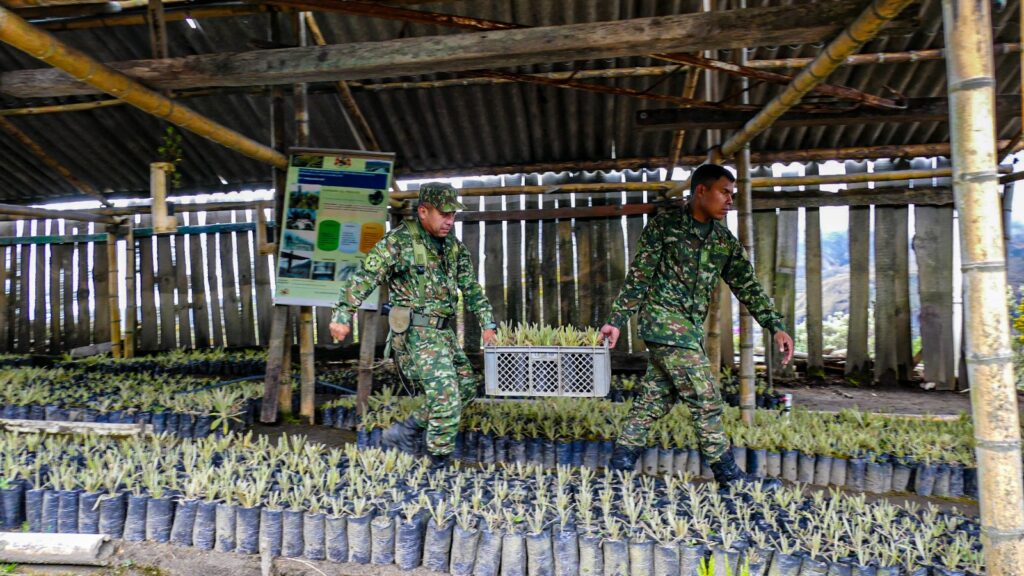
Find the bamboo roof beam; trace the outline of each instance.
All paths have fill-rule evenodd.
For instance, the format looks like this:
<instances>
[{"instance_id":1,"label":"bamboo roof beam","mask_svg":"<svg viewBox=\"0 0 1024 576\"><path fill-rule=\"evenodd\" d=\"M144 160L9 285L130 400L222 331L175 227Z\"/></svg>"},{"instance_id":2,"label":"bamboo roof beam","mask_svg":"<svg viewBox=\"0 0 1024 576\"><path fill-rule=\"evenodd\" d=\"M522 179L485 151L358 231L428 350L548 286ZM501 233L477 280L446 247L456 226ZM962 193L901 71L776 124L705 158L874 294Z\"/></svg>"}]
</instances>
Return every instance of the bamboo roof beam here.
<instances>
[{"instance_id":1,"label":"bamboo roof beam","mask_svg":"<svg viewBox=\"0 0 1024 576\"><path fill-rule=\"evenodd\" d=\"M628 78L670 75L680 70L680 65L664 65L595 69L584 69L567 71L531 73L529 76L555 80L570 80ZM430 89L476 85L485 85L515 83L520 80L492 75L479 75L472 72L465 75L451 79L413 82L399 82L371 83L356 81L349 82L349 87L369 91L379 91L415 89Z\"/></svg>"},{"instance_id":2,"label":"bamboo roof beam","mask_svg":"<svg viewBox=\"0 0 1024 576\"><path fill-rule=\"evenodd\" d=\"M81 82L121 99L144 111L259 161L285 168L289 162L285 156L273 149L209 119L139 83L120 72L113 70L86 54L63 43L50 34L34 27L8 9L0 7L0 40L9 44L59 69L77 82Z\"/></svg>"},{"instance_id":3,"label":"bamboo roof beam","mask_svg":"<svg viewBox=\"0 0 1024 576\"><path fill-rule=\"evenodd\" d=\"M861 9L859 0L827 0L815 4L815 9L795 12L787 5L569 25L408 38L385 41L198 55L182 58L107 63L114 70L123 71L154 88L175 90L215 86L241 86L363 79L376 77L500 68L535 63L590 60L666 52L688 52L712 49L764 46L785 43L815 43L835 35ZM0 73L0 90L11 96L25 98L93 94L98 91L51 70L21 70ZM735 31L729 34L706 34L708 29Z\"/></svg>"},{"instance_id":4,"label":"bamboo roof beam","mask_svg":"<svg viewBox=\"0 0 1024 576\"><path fill-rule=\"evenodd\" d=\"M36 142L6 118L0 117L0 128L33 154L44 164L63 178L75 188L85 194L98 200L104 205L109 206L109 200L90 184L78 178L66 167L51 156Z\"/></svg>"},{"instance_id":5,"label":"bamboo roof beam","mask_svg":"<svg viewBox=\"0 0 1024 576\"><path fill-rule=\"evenodd\" d=\"M37 106L20 108L0 109L0 117L33 115L65 112L84 111L107 107L125 105L124 101L119 99L115 99L101 100L89 102L43 106Z\"/></svg>"},{"instance_id":6,"label":"bamboo roof beam","mask_svg":"<svg viewBox=\"0 0 1024 576\"><path fill-rule=\"evenodd\" d=\"M800 102L803 96L825 80L850 55L858 50L869 40L876 36L888 22L896 17L913 0L873 0L870 6L861 13L840 35L830 42L819 56L798 74L790 84L739 131L735 133L722 145L720 151L722 157L731 157L756 136L768 128L788 110Z\"/></svg>"},{"instance_id":7,"label":"bamboo roof beam","mask_svg":"<svg viewBox=\"0 0 1024 576\"><path fill-rule=\"evenodd\" d=\"M945 49L916 50L899 52L888 52L850 55L840 65L848 66L900 63L940 60L945 58ZM748 61L747 66L756 69L771 69L775 68L802 69L812 62L814 58L790 58L786 59L765 59ZM997 55L1019 53L1021 49L1021 43L1002 43L993 45L993 53Z\"/></svg>"},{"instance_id":8,"label":"bamboo roof beam","mask_svg":"<svg viewBox=\"0 0 1024 576\"><path fill-rule=\"evenodd\" d=\"M478 31L517 29L526 27L517 24L456 15L409 9L375 2L366 2L358 0L259 0L259 3L287 7L295 10L331 12L425 24L459 28Z\"/></svg>"}]
</instances>

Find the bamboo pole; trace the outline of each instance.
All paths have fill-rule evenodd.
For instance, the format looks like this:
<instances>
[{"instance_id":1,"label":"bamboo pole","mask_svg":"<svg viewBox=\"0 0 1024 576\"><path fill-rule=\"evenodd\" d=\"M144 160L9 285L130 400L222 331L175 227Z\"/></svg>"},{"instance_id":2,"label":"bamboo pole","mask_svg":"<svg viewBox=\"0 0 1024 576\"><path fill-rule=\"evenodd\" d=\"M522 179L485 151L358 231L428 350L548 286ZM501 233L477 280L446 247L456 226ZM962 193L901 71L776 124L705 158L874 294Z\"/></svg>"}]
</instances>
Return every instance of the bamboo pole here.
<instances>
[{"instance_id":1,"label":"bamboo pole","mask_svg":"<svg viewBox=\"0 0 1024 576\"><path fill-rule=\"evenodd\" d=\"M300 414L310 425L315 424L315 362L313 306L299 306L299 327L300 393ZM308 96L305 82L294 85L294 100L296 144L300 147L309 147L309 125ZM296 15L295 27L299 47L308 45L307 23L311 21L316 26L312 13L307 12Z\"/></svg>"},{"instance_id":2,"label":"bamboo pole","mask_svg":"<svg viewBox=\"0 0 1024 576\"><path fill-rule=\"evenodd\" d=\"M515 83L519 80L491 75L466 75L451 79L411 82L368 83L359 81L348 82L349 87L373 92L394 90L431 89L477 85L487 85ZM555 80L562 80L604 79L658 76L673 74L680 69L680 65L665 65L661 66L647 66L595 69L585 69L568 71L531 73L531 76Z\"/></svg>"},{"instance_id":3,"label":"bamboo pole","mask_svg":"<svg viewBox=\"0 0 1024 576\"><path fill-rule=\"evenodd\" d=\"M117 99L107 99L89 102L43 106L36 106L20 108L0 109L0 117L34 115L65 112L86 111L107 107L124 105L125 101Z\"/></svg>"},{"instance_id":4,"label":"bamboo pole","mask_svg":"<svg viewBox=\"0 0 1024 576\"><path fill-rule=\"evenodd\" d=\"M754 356L753 319L747 307L740 303L740 408L742 421L747 425L753 425L756 395ZM738 229L739 239L748 257L754 253L752 205L752 192L750 184L750 153L749 146L744 146L737 155L738 166L736 187L737 191Z\"/></svg>"},{"instance_id":5,"label":"bamboo pole","mask_svg":"<svg viewBox=\"0 0 1024 576\"><path fill-rule=\"evenodd\" d=\"M147 20L150 36L153 59L162 59L168 57L168 43L164 11L163 0L148 0L147 5Z\"/></svg>"},{"instance_id":6,"label":"bamboo pole","mask_svg":"<svg viewBox=\"0 0 1024 576\"><path fill-rule=\"evenodd\" d=\"M123 357L120 320L119 287L119 277L117 261L117 238L114 232L108 231L106 247L108 262L108 300L111 343L112 344L111 355L115 358Z\"/></svg>"},{"instance_id":7,"label":"bamboo pole","mask_svg":"<svg viewBox=\"0 0 1024 576\"><path fill-rule=\"evenodd\" d=\"M812 89L823 82L831 72L840 66L847 57L860 49L862 45L878 34L887 23L898 15L913 0L873 0L872 4L866 9L808 65L794 79L787 87L727 141L723 145L721 151L723 157L731 157L745 144L770 127L775 120L796 104Z\"/></svg>"},{"instance_id":8,"label":"bamboo pole","mask_svg":"<svg viewBox=\"0 0 1024 576\"><path fill-rule=\"evenodd\" d=\"M207 118L143 85L124 74L106 66L90 56L62 42L52 35L31 25L8 9L0 7L0 40L66 72L74 78L121 99L142 110L259 161L281 167L287 167L288 160L283 154Z\"/></svg>"},{"instance_id":9,"label":"bamboo pole","mask_svg":"<svg viewBox=\"0 0 1024 576\"><path fill-rule=\"evenodd\" d=\"M666 166L668 170L670 179L673 168L680 165L686 130L678 130L674 135L669 157L670 161ZM696 69L691 67L687 70L687 74L682 93L683 98L692 99L695 94L699 79L699 75Z\"/></svg>"},{"instance_id":10,"label":"bamboo pole","mask_svg":"<svg viewBox=\"0 0 1024 576\"><path fill-rule=\"evenodd\" d=\"M84 221L112 225L116 225L121 223L121 219L116 217L88 212L69 210L57 210L16 205L8 204L0 204L0 214L25 217L29 218L62 219Z\"/></svg>"},{"instance_id":11,"label":"bamboo pole","mask_svg":"<svg viewBox=\"0 0 1024 576\"><path fill-rule=\"evenodd\" d=\"M823 345L822 325L823 321L822 300L822 274L820 208L810 207L804 209L805 215L805 275L807 352L808 352L806 373L809 378L821 381L825 376L822 351ZM818 168L817 164L811 164L806 170L817 172Z\"/></svg>"},{"instance_id":12,"label":"bamboo pole","mask_svg":"<svg viewBox=\"0 0 1024 576\"><path fill-rule=\"evenodd\" d=\"M879 64L884 64L940 60L945 58L945 49L917 50L898 52L856 54L847 56L841 65L848 66ZM786 59L766 59L749 61L746 65L752 68L763 69L778 68L801 69L813 62L814 58L790 58ZM1002 43L993 45L993 53L997 55L1017 53L1021 52L1021 43Z\"/></svg>"},{"instance_id":13,"label":"bamboo pole","mask_svg":"<svg viewBox=\"0 0 1024 576\"><path fill-rule=\"evenodd\" d=\"M965 0L943 0L944 43L949 50L947 70L953 152L953 181L959 218L964 285L965 345L979 475L981 537L988 575L993 576L1019 575L1024 568L1024 488L1022 484L1021 440L1009 334L1009 320L1006 302L1006 262L1000 223L995 135L994 73L990 3Z\"/></svg>"},{"instance_id":14,"label":"bamboo pole","mask_svg":"<svg viewBox=\"0 0 1024 576\"><path fill-rule=\"evenodd\" d=\"M42 29L53 31L62 31L114 27L119 26L142 26L147 24L147 15L145 10L139 10L131 13L106 14L39 22L38 26ZM280 10L271 6L243 4L230 4L225 6L205 7L169 7L164 16L166 22L181 21L187 18L204 19L240 16L276 11Z\"/></svg>"},{"instance_id":15,"label":"bamboo pole","mask_svg":"<svg viewBox=\"0 0 1024 576\"><path fill-rule=\"evenodd\" d=\"M136 254L134 230L134 222L130 220L127 222L126 245L126 291L127 301L124 334L124 358L134 358L135 344L135 334L137 326L136 287ZM201 272L193 271L194 275ZM194 245L192 249L199 249Z\"/></svg>"},{"instance_id":16,"label":"bamboo pole","mask_svg":"<svg viewBox=\"0 0 1024 576\"><path fill-rule=\"evenodd\" d=\"M1012 216L1013 203L1016 184L1008 186L1004 186L1002 197L1002 218L1004 247L1004 257L1008 259L1009 247L1011 242L1013 221Z\"/></svg>"}]
</instances>

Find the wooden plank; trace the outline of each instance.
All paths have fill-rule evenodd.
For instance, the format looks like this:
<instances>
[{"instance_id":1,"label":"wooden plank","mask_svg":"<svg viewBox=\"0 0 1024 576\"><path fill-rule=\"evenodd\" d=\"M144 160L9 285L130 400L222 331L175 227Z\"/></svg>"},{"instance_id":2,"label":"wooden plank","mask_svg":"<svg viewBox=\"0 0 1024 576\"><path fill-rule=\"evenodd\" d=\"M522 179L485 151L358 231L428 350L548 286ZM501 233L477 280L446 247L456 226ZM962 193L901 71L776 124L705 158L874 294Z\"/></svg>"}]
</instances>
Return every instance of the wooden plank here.
<instances>
[{"instance_id":1,"label":"wooden plank","mask_svg":"<svg viewBox=\"0 0 1024 576\"><path fill-rule=\"evenodd\" d=\"M222 302L224 317L225 345L229 347L241 345L242 340L242 332L240 306L240 299L236 282L236 263L232 234L223 232L218 234L218 248L222 281ZM222 216L227 220L231 219L230 215L226 213Z\"/></svg>"},{"instance_id":2,"label":"wooden plank","mask_svg":"<svg viewBox=\"0 0 1024 576\"><path fill-rule=\"evenodd\" d=\"M805 277L807 344L807 376L818 380L824 377L823 342L822 273L820 210L816 208L807 208L805 212Z\"/></svg>"},{"instance_id":3,"label":"wooden plank","mask_svg":"<svg viewBox=\"0 0 1024 576\"><path fill-rule=\"evenodd\" d=\"M953 207L914 206L915 232L913 245L918 271L918 285L920 300L920 330L922 342L921 354L924 372L923 377L926 382L934 382L938 390L954 390L956 386L954 371L956 354L954 346L953 295L953 226L954 212Z\"/></svg>"},{"instance_id":4,"label":"wooden plank","mask_svg":"<svg viewBox=\"0 0 1024 576\"><path fill-rule=\"evenodd\" d=\"M541 282L542 270L540 256L540 227L538 221L528 221L523 232L523 243L525 250L524 275L525 295L523 302L523 318L527 323L541 323ZM538 207L538 198L529 195L526 200L531 207ZM526 183L532 185L539 184L536 175L531 175Z\"/></svg>"},{"instance_id":5,"label":"wooden plank","mask_svg":"<svg viewBox=\"0 0 1024 576\"><path fill-rule=\"evenodd\" d=\"M218 259L217 238L215 234L206 234L205 239L205 254L207 266L206 270L211 271L208 275L208 283L210 295L208 303L212 322L212 329L213 345L218 348L225 346L225 338L222 311L223 303L221 281L216 271L222 269ZM223 212L207 212L205 215L207 224L215 224L224 223Z\"/></svg>"},{"instance_id":6,"label":"wooden plank","mask_svg":"<svg viewBox=\"0 0 1024 576\"><path fill-rule=\"evenodd\" d=\"M614 298L608 294L608 283L610 279L609 260L608 256L611 220L606 218L591 220L591 257L592 305L593 309L590 326L602 326L607 317L610 306L610 298ZM610 200L610 193L594 193L591 198L592 206L606 206L618 204ZM596 178L598 182L606 183L612 175L604 173L596 173Z\"/></svg>"},{"instance_id":7,"label":"wooden plank","mask_svg":"<svg viewBox=\"0 0 1024 576\"><path fill-rule=\"evenodd\" d=\"M470 311L464 302L464 324L463 328L464 348L467 353L476 353L480 351L481 343L481 331L478 317ZM480 230L481 224L474 222L462 224L462 241L468 250L475 270L479 273L481 263L480 238ZM460 200L470 209L480 209L480 198L464 197ZM497 321L503 321L507 318L496 318ZM473 277L480 277L478 273Z\"/></svg>"},{"instance_id":8,"label":"wooden plank","mask_svg":"<svg viewBox=\"0 0 1024 576\"><path fill-rule=\"evenodd\" d=\"M895 268L894 215L892 207L874 207L874 273L875 287L874 310L874 379L885 385L891 385L898 381L895 348L895 328L894 323L895 305L894 282Z\"/></svg>"},{"instance_id":9,"label":"wooden plank","mask_svg":"<svg viewBox=\"0 0 1024 576\"><path fill-rule=\"evenodd\" d=\"M559 218L557 225L557 243L559 274L559 311L560 317L559 324L566 326L580 326L579 311L577 301L577 276L574 268L576 260L574 250L573 240L575 227L571 218ZM542 182L554 184L569 180L567 173L556 174L545 174ZM571 203L571 194L556 194L555 199L560 209L564 207L569 207Z\"/></svg>"},{"instance_id":10,"label":"wooden plank","mask_svg":"<svg viewBox=\"0 0 1024 576\"><path fill-rule=\"evenodd\" d=\"M578 327L594 326L595 321L594 292L594 278L595 274L593 257L594 249L594 234L592 221L576 219L574 223L576 239L577 294L579 310ZM575 205L579 207L592 205L590 194L574 193ZM586 181L586 173L580 173L573 178L573 182Z\"/></svg>"},{"instance_id":11,"label":"wooden plank","mask_svg":"<svg viewBox=\"0 0 1024 576\"><path fill-rule=\"evenodd\" d=\"M111 341L111 332L109 302L110 289L109 284L109 268L106 242L92 242L91 247L93 254L93 277L95 310L93 328L93 342L99 343ZM104 228L98 224L91 225L93 233L101 232Z\"/></svg>"},{"instance_id":12,"label":"wooden plank","mask_svg":"<svg viewBox=\"0 0 1024 576\"><path fill-rule=\"evenodd\" d=\"M48 421L34 420L0 419L0 428L7 432L37 434L85 434L101 436L133 436L152 432L152 426L145 424L119 424L87 422Z\"/></svg>"},{"instance_id":13,"label":"wooden plank","mask_svg":"<svg viewBox=\"0 0 1024 576\"><path fill-rule=\"evenodd\" d=\"M639 239L644 228L644 215L639 215L626 216L627 246L626 250L627 272L633 261L639 244ZM628 331L629 330L631 345L630 352L637 353L646 351L646 347L639 333L639 322L637 317L633 316L629 321ZM645 177L645 171L632 171L626 170L624 174L626 182L642 182ZM627 205L644 203L644 192L640 191L627 192ZM646 176L654 179L658 176L656 171L648 171ZM653 200L653 193L648 197Z\"/></svg>"},{"instance_id":14,"label":"wooden plank","mask_svg":"<svg viewBox=\"0 0 1024 576\"><path fill-rule=\"evenodd\" d=\"M194 235L189 237L188 246L188 258L190 263L191 273L189 280L191 285L191 300L190 304L195 347L201 349L209 347L211 342L210 333L210 312L207 300L207 277L211 275L213 269L207 267L204 263L204 250L202 244L207 235ZM197 214L188 214L189 221L197 220Z\"/></svg>"},{"instance_id":15,"label":"wooden plank","mask_svg":"<svg viewBox=\"0 0 1024 576\"><path fill-rule=\"evenodd\" d=\"M795 334L795 311L796 281L799 211L795 209L779 210L778 218L777 247L774 296L776 308L783 316L783 322L788 333ZM795 366L791 363L780 370L779 374L784 377L791 377L795 375Z\"/></svg>"},{"instance_id":16,"label":"wooden plank","mask_svg":"<svg viewBox=\"0 0 1024 576\"><path fill-rule=\"evenodd\" d=\"M76 294L74 282L73 254L74 250L73 245L56 246L57 257L60 268L60 281L62 306L60 311L62 348L70 348L78 345L77 327L73 307Z\"/></svg>"},{"instance_id":17,"label":"wooden plank","mask_svg":"<svg viewBox=\"0 0 1024 576\"><path fill-rule=\"evenodd\" d=\"M240 322L241 330L239 343L243 346L252 346L256 345L255 332L252 256L251 242L252 238L252 232L235 232L234 236L238 268L239 296L241 308ZM234 216L236 222L242 220L246 217L243 212L235 211ZM312 316L309 320L309 329L312 330Z\"/></svg>"},{"instance_id":18,"label":"wooden plank","mask_svg":"<svg viewBox=\"0 0 1024 576\"><path fill-rule=\"evenodd\" d=\"M908 382L913 372L913 344L911 318L909 255L909 208L904 206L891 208L894 216L894 264L895 273L893 277L894 287L894 313L893 317L897 375L900 382Z\"/></svg>"},{"instance_id":19,"label":"wooden plank","mask_svg":"<svg viewBox=\"0 0 1024 576\"><path fill-rule=\"evenodd\" d=\"M174 248L174 257L176 305L178 328L179 346L183 348L190 348L194 346L192 339L193 326L195 323L192 317L193 303L190 293L189 285L190 281L186 264L187 254L191 250L190 241L186 236L174 234L173 238ZM193 274L198 273L206 273L203 269L193 270Z\"/></svg>"},{"instance_id":20,"label":"wooden plank","mask_svg":"<svg viewBox=\"0 0 1024 576\"><path fill-rule=\"evenodd\" d=\"M541 257L543 278L541 286L543 303L542 312L543 323L552 326L559 326L559 295L557 241L557 223L553 220L546 220L541 225ZM552 209L557 207L557 201L553 195L545 195L540 198L542 208Z\"/></svg>"},{"instance_id":21,"label":"wooden plank","mask_svg":"<svg viewBox=\"0 0 1024 576\"><path fill-rule=\"evenodd\" d=\"M13 290L16 283L13 277L15 271L14 264L8 262L9 255L14 252L15 248L0 247L0 351L5 353L13 350L12 343L9 339L13 326L13 316L9 315L8 307L9 303L8 297L15 298ZM0 223L0 234L9 234L14 224L10 223ZM8 282L12 283L9 289Z\"/></svg>"},{"instance_id":22,"label":"wooden plank","mask_svg":"<svg viewBox=\"0 0 1024 576\"><path fill-rule=\"evenodd\" d=\"M603 297L603 303L600 308L601 313L595 325L600 326L604 324L610 315L611 305L618 294L623 284L626 272L626 254L625 237L623 229L623 217L609 218L607 228L607 250L606 254L608 275ZM620 337L616 350L628 352L629 348L628 338ZM609 204L621 204L620 195L612 195L608 200Z\"/></svg>"},{"instance_id":23,"label":"wooden plank","mask_svg":"<svg viewBox=\"0 0 1024 576\"><path fill-rule=\"evenodd\" d=\"M492 306L496 318L504 320L508 318L503 273L504 241L501 222L489 222L484 224L484 259L485 293ZM485 211L498 211L502 209L501 198L485 198L484 203ZM468 181L463 186L469 186Z\"/></svg>"},{"instance_id":24,"label":"wooden plank","mask_svg":"<svg viewBox=\"0 0 1024 576\"><path fill-rule=\"evenodd\" d=\"M35 267L35 279L33 331L33 349L40 353L47 351L47 322L48 318L47 307L53 303L47 303L46 280L49 272L47 250L46 246L36 246L34 251ZM36 230L41 232L45 230L46 221L38 220Z\"/></svg>"},{"instance_id":25,"label":"wooden plank","mask_svg":"<svg viewBox=\"0 0 1024 576\"><path fill-rule=\"evenodd\" d=\"M77 333L76 346L85 346L91 344L91 325L92 315L90 309L90 279L88 259L88 244L82 243L76 243L74 247L74 253L78 263L78 277L75 289L75 298L78 304ZM73 224L71 234L78 235L87 227L83 224Z\"/></svg>"},{"instance_id":26,"label":"wooden plank","mask_svg":"<svg viewBox=\"0 0 1024 576\"><path fill-rule=\"evenodd\" d=\"M850 273L849 325L847 340L847 358L844 373L855 378L863 378L867 373L870 361L868 354L869 283L870 279L869 260L871 225L870 221L871 215L869 207L851 207L849 211L849 251ZM845 165L847 173L867 171L867 163L847 161ZM866 187L866 184L852 184L850 188Z\"/></svg>"},{"instance_id":27,"label":"wooden plank","mask_svg":"<svg viewBox=\"0 0 1024 576\"><path fill-rule=\"evenodd\" d=\"M769 297L773 296L775 284L775 273L777 230L777 215L774 210L762 211L754 210L752 214L754 226L754 262L757 279ZM768 330L763 330L763 342L766 358L771 358L774 354L774 349ZM776 371L772 362L767 361L769 382ZM763 169L755 168L752 173Z\"/></svg>"},{"instance_id":28,"label":"wooden plank","mask_svg":"<svg viewBox=\"0 0 1024 576\"><path fill-rule=\"evenodd\" d=\"M257 318L257 342L265 347L269 342L272 318L273 298L271 287L271 265L268 256L258 254L258 248L254 258L256 308ZM332 311L329 307L317 309L318 341L322 344L328 344L332 342L329 332L329 324Z\"/></svg>"},{"instance_id":29,"label":"wooden plank","mask_svg":"<svg viewBox=\"0 0 1024 576\"><path fill-rule=\"evenodd\" d=\"M19 265L19 308L18 345L16 349L20 352L28 352L31 339L29 312L30 308L29 289L30 278L31 246L27 245L20 246ZM23 223L24 228L23 235L27 236L31 234L29 227L32 223L27 221Z\"/></svg>"},{"instance_id":30,"label":"wooden plank","mask_svg":"<svg viewBox=\"0 0 1024 576\"><path fill-rule=\"evenodd\" d=\"M172 249L170 236L160 236L155 238L157 253L157 259L156 280L158 293L159 311L159 339L158 350L170 350L177 347L176 334L175 285L176 281L174 267L172 263Z\"/></svg>"},{"instance_id":31,"label":"wooden plank","mask_svg":"<svg viewBox=\"0 0 1024 576\"><path fill-rule=\"evenodd\" d=\"M201 55L182 58L107 63L111 68L122 71L159 91L214 86L245 86L343 80L512 67L526 64L648 55L653 52L694 52L704 50L821 42L832 38L863 10L862 3L854 0L816 2L813 10L794 11L789 5L532 28L406 38L384 41ZM47 97L98 93L97 89L79 82L60 70L35 69L8 72L0 75L4 93L18 98ZM730 34L708 34L708 30L729 30Z\"/></svg>"},{"instance_id":32,"label":"wooden plank","mask_svg":"<svg viewBox=\"0 0 1024 576\"><path fill-rule=\"evenodd\" d=\"M157 313L155 292L156 286L154 247L155 238L140 238L138 242L139 260L139 315L138 322L139 326L137 343L140 350L147 351L157 350L159 346L159 338L158 334L159 320ZM150 217L143 217L144 221Z\"/></svg>"},{"instance_id":33,"label":"wooden plank","mask_svg":"<svg viewBox=\"0 0 1024 576\"><path fill-rule=\"evenodd\" d=\"M507 295L506 321L513 325L525 320L524 283L527 287L525 291L529 293L528 274L527 262L531 262L528 254L524 259L524 247L523 224L519 219L510 218L507 222L506 233L507 237L506 254L508 259L506 269L508 290ZM506 196L505 201L506 210L515 210L528 209L527 201L521 196ZM513 175L505 179L511 185L517 184L519 180L519 175ZM527 278L523 279L525 270Z\"/></svg>"}]
</instances>

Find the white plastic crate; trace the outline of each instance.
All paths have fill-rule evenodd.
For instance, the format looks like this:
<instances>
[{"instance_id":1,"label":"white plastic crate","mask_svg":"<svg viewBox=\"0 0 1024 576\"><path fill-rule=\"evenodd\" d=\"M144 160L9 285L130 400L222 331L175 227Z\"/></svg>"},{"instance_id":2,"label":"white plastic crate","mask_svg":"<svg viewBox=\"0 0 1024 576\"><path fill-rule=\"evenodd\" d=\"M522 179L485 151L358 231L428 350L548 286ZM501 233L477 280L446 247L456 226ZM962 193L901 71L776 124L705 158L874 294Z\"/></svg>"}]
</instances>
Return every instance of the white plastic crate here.
<instances>
[{"instance_id":1,"label":"white plastic crate","mask_svg":"<svg viewBox=\"0 0 1024 576\"><path fill-rule=\"evenodd\" d=\"M611 371L609 350L606 345L599 347L520 346L485 347L484 356L485 389L488 396L551 396L574 397L602 397L607 395L610 387Z\"/></svg>"}]
</instances>

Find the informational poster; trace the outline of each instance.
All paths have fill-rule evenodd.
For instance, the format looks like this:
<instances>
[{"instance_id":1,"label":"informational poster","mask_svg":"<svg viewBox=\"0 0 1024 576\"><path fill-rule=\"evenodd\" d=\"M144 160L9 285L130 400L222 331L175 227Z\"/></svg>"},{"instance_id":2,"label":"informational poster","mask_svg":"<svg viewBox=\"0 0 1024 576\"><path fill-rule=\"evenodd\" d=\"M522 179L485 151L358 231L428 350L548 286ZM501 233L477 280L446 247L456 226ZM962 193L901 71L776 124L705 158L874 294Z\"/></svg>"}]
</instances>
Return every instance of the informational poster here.
<instances>
[{"instance_id":1,"label":"informational poster","mask_svg":"<svg viewBox=\"0 0 1024 576\"><path fill-rule=\"evenodd\" d=\"M279 247L275 303L289 305L334 306L345 283L360 267L364 257L384 235L394 158L395 154L339 150L297 149L290 156L284 204L284 225L279 238ZM364 308L375 309L378 295L376 291L363 304Z\"/></svg>"}]
</instances>

